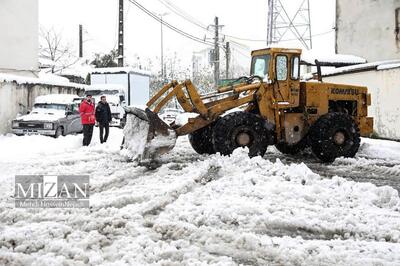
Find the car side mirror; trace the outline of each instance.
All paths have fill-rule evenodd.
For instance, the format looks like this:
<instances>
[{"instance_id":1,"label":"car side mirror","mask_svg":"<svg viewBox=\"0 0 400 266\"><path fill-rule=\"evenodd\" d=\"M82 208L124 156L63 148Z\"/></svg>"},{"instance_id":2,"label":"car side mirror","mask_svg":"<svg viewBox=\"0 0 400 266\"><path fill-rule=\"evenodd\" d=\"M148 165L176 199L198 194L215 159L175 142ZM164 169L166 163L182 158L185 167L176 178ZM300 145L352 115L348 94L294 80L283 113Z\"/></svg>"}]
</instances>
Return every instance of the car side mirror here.
<instances>
[{"instance_id":1,"label":"car side mirror","mask_svg":"<svg viewBox=\"0 0 400 266\"><path fill-rule=\"evenodd\" d=\"M74 113L71 111L66 111L66 115L69 116L67 115L72 115Z\"/></svg>"}]
</instances>

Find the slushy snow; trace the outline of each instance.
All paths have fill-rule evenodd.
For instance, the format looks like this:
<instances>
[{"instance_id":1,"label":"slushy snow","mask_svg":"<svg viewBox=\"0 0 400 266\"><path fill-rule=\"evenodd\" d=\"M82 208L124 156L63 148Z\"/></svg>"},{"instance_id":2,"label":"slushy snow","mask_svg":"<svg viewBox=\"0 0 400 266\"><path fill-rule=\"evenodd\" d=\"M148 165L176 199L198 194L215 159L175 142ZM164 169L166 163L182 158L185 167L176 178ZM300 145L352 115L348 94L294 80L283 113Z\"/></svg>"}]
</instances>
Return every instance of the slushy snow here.
<instances>
[{"instance_id":1,"label":"slushy snow","mask_svg":"<svg viewBox=\"0 0 400 266\"><path fill-rule=\"evenodd\" d=\"M387 186L378 187L370 183L359 183L336 176L328 178L316 174L304 164L285 164L279 160L273 162L260 157L248 158L246 149L236 149L231 157L216 155L198 155L192 149L186 137L179 137L175 149L161 158L163 163L159 168L150 170L128 161L119 148L122 138L122 131L111 127L110 140L105 144L98 144L98 132L96 127L93 137L93 143L88 147L81 147L82 135L61 137L57 139L41 136L0 136L2 151L0 155L0 264L29 265L150 265L210 265L398 265L400 261L400 203L397 190ZM18 209L13 207L14 179L15 174L90 174L90 209ZM400 143L363 139L360 154L374 157L381 156L389 160L400 160ZM354 163L364 160L356 156ZM270 151L277 152L271 146Z\"/></svg>"}]
</instances>

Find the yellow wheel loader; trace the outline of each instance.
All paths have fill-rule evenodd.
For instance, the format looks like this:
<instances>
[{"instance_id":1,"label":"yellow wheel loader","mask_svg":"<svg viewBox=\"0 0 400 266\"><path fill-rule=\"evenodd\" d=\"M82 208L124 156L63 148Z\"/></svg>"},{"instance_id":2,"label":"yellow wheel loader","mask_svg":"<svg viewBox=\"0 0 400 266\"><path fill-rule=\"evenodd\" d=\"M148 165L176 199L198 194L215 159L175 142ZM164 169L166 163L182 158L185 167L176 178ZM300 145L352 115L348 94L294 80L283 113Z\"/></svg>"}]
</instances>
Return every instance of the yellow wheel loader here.
<instances>
[{"instance_id":1,"label":"yellow wheel loader","mask_svg":"<svg viewBox=\"0 0 400 266\"><path fill-rule=\"evenodd\" d=\"M145 110L132 107L127 107L127 123L124 130L125 141L123 147L131 151L140 160L150 160L163 153L167 152L173 148L177 137L188 134L190 142L195 151L202 154L220 153L228 156L238 147L248 147L250 157L264 155L268 145L275 145L279 151L289 154L295 154L309 145L316 157L325 162L331 162L338 157L354 157L360 145L360 136L371 136L373 129L373 118L367 116L367 107L372 103L366 87L328 83L324 83L320 80L300 81L300 49L268 48L252 52L251 71L250 76L238 79L238 84L222 87L212 93L201 95L189 79L181 83L174 81L167 84L150 99ZM176 100L185 112L195 114L185 124L166 124L157 115L164 106L172 100Z\"/></svg>"}]
</instances>

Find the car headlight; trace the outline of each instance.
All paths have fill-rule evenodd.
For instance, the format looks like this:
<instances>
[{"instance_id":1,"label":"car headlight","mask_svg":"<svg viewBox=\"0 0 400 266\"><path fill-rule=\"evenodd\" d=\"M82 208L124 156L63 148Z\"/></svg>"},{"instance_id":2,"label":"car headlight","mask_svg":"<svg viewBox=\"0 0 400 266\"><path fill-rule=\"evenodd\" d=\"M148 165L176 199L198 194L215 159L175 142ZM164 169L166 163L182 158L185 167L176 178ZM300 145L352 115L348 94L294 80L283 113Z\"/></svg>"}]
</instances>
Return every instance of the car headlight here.
<instances>
[{"instance_id":1,"label":"car headlight","mask_svg":"<svg viewBox=\"0 0 400 266\"><path fill-rule=\"evenodd\" d=\"M53 123L44 123L44 129L53 129Z\"/></svg>"},{"instance_id":2,"label":"car headlight","mask_svg":"<svg viewBox=\"0 0 400 266\"><path fill-rule=\"evenodd\" d=\"M18 128L19 126L19 122L17 121L13 121L12 124L12 128Z\"/></svg>"}]
</instances>

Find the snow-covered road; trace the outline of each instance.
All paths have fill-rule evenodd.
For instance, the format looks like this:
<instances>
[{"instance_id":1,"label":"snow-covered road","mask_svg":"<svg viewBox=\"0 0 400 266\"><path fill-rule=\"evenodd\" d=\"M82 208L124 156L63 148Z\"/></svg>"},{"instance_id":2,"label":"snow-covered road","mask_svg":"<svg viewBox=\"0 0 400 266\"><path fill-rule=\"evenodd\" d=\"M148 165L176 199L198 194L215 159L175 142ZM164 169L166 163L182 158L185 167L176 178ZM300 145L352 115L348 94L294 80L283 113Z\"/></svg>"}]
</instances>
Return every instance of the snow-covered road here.
<instances>
[{"instance_id":1,"label":"snow-covered road","mask_svg":"<svg viewBox=\"0 0 400 266\"><path fill-rule=\"evenodd\" d=\"M202 265L206 264L233 265L239 264L268 265L400 265L400 202L397 190L390 187L355 181L370 181L400 187L396 178L400 178L400 143L364 139L356 159L338 159L331 165L322 165L312 158L306 158L302 164L299 158L283 156L271 147L264 158L249 159L244 150L238 148L231 157L198 155L191 148L186 138L179 138L176 148L162 158L163 163L158 169L150 170L127 161L119 149L122 132L112 127L110 143L99 145L96 131L94 135L95 142L89 147L81 147L81 136L69 136L56 139L40 136L0 136L0 264L25 264L40 265L81 264L134 265L153 264L176 265ZM89 174L91 184L90 209L18 209L13 207L14 174Z\"/></svg>"}]
</instances>

